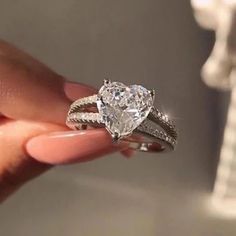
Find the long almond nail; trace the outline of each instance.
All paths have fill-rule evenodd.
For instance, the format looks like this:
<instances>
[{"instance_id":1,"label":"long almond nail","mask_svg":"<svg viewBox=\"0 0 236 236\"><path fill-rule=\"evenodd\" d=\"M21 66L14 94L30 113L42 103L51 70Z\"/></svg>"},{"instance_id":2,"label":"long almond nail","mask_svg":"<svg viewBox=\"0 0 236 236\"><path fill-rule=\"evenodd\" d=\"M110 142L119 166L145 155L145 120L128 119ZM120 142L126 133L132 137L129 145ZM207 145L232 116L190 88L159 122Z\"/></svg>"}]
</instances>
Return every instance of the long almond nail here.
<instances>
[{"instance_id":1,"label":"long almond nail","mask_svg":"<svg viewBox=\"0 0 236 236\"><path fill-rule=\"evenodd\" d=\"M88 161L111 152L123 150L125 148L117 145L115 147L112 143L111 137L105 129L95 129L97 130L75 131L59 132L42 135L33 138L27 142L26 147L26 152L32 157L37 160L41 162L52 164L61 164L79 162Z\"/></svg>"},{"instance_id":2,"label":"long almond nail","mask_svg":"<svg viewBox=\"0 0 236 236\"><path fill-rule=\"evenodd\" d=\"M64 91L67 97L72 101L73 101L79 98L89 96L94 94L98 91L96 89L90 86L84 84L73 82L65 82L64 87Z\"/></svg>"}]
</instances>

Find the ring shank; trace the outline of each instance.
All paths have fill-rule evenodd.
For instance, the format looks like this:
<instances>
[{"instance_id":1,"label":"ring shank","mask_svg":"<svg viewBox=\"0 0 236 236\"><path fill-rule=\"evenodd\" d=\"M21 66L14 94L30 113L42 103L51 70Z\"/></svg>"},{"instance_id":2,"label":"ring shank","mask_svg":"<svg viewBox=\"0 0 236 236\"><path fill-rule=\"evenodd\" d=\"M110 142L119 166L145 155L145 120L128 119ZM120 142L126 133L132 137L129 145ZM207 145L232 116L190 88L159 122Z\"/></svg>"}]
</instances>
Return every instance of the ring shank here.
<instances>
[{"instance_id":1,"label":"ring shank","mask_svg":"<svg viewBox=\"0 0 236 236\"><path fill-rule=\"evenodd\" d=\"M148 120L145 120L142 124L133 131L132 135L122 138L123 139L118 141L121 142L128 143L128 146L132 149L145 152L164 152L174 150L176 144L176 140L174 138L150 125ZM87 129L88 127L97 128L106 128L104 124L100 122L98 117L96 117L97 113L74 113L68 116L67 124L70 128L79 130L83 129ZM85 119L78 119L84 115Z\"/></svg>"},{"instance_id":2,"label":"ring shank","mask_svg":"<svg viewBox=\"0 0 236 236\"><path fill-rule=\"evenodd\" d=\"M141 151L150 152L163 152L172 150L175 148L177 135L175 128L173 124L168 118L168 117L153 107L148 117L133 131L131 135L122 138L119 142L123 142L128 143L130 148ZM75 129L86 129L88 126L96 128L106 128L100 115L96 110L96 106L97 94L89 97L83 98L76 101L72 104L68 114L67 120L67 124L70 128Z\"/></svg>"},{"instance_id":3,"label":"ring shank","mask_svg":"<svg viewBox=\"0 0 236 236\"><path fill-rule=\"evenodd\" d=\"M174 147L172 146L160 139L148 137L148 136L144 138L144 134L140 132L134 132L134 133L129 139L129 137L124 139L124 142L128 142L129 144L129 148L140 151L147 152L165 152L174 149ZM135 138L132 137L135 136Z\"/></svg>"},{"instance_id":4,"label":"ring shank","mask_svg":"<svg viewBox=\"0 0 236 236\"><path fill-rule=\"evenodd\" d=\"M123 143L128 144L129 148L139 151L146 152L164 152L169 151L174 149L174 145L171 144L157 137L155 137L147 133L144 133L138 130L134 130L132 135L125 137L118 141ZM88 128L88 127L97 128L105 128L105 126L104 125L80 123L80 125L79 126L75 124L70 123L69 126L74 129L84 130Z\"/></svg>"}]
</instances>

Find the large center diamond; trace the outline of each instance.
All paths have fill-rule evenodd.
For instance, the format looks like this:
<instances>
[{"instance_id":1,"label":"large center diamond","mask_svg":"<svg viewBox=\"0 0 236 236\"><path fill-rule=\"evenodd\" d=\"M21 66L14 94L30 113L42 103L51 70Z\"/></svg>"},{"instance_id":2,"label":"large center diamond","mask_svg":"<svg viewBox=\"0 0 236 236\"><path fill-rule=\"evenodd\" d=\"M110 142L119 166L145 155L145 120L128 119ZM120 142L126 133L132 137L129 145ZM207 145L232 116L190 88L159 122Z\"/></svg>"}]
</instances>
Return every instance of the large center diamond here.
<instances>
[{"instance_id":1,"label":"large center diamond","mask_svg":"<svg viewBox=\"0 0 236 236\"><path fill-rule=\"evenodd\" d=\"M133 130L140 125L147 116L150 111L153 104L153 94L148 90L142 86L138 85L125 86L124 84L117 82L108 82L103 85L99 91L98 96L97 104L98 110L109 132L115 137L119 137L126 136L132 133Z\"/></svg>"}]
</instances>

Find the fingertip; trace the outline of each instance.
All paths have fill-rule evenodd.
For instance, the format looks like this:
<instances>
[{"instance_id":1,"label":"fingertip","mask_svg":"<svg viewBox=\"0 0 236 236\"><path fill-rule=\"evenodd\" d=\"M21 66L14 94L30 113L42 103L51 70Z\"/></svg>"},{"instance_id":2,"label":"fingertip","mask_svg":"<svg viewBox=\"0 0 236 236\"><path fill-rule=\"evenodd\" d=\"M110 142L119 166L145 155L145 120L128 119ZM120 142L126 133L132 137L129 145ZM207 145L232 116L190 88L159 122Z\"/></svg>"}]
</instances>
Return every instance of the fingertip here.
<instances>
[{"instance_id":1,"label":"fingertip","mask_svg":"<svg viewBox=\"0 0 236 236\"><path fill-rule=\"evenodd\" d=\"M135 155L135 150L130 148L124 150L122 150L121 153L125 158L129 159Z\"/></svg>"}]
</instances>

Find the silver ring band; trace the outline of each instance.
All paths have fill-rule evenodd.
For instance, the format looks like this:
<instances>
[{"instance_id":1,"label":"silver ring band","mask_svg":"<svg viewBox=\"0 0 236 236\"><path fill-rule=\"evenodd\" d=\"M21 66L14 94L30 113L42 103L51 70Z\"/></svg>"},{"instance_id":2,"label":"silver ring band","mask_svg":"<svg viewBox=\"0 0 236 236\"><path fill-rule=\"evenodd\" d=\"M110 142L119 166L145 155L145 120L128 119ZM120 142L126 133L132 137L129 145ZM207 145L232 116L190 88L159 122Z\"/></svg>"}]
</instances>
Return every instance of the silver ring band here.
<instances>
[{"instance_id":1,"label":"silver ring band","mask_svg":"<svg viewBox=\"0 0 236 236\"><path fill-rule=\"evenodd\" d=\"M136 150L145 151L156 151L160 152L173 150L175 148L177 140L177 134L175 126L168 116L164 114L157 109L152 106L149 113L147 117L132 133L132 135L122 138L121 142L129 142L129 147ZM70 128L75 129L86 129L88 125L95 127L106 127L102 117L97 110L97 105L98 95L91 96L79 99L72 104L69 111L66 123Z\"/></svg>"}]
</instances>

